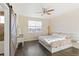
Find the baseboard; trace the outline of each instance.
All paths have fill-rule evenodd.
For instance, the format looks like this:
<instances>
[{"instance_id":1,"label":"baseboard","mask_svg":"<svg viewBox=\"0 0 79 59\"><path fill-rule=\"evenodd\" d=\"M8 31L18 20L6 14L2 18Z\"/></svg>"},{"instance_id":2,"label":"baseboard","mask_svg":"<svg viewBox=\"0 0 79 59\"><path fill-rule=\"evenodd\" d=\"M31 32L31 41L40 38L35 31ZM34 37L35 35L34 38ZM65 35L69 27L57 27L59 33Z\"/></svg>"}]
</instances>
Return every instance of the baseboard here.
<instances>
[{"instance_id":1,"label":"baseboard","mask_svg":"<svg viewBox=\"0 0 79 59\"><path fill-rule=\"evenodd\" d=\"M24 40L24 42L29 41L36 41L38 39L31 39L27 40L28 39Z\"/></svg>"},{"instance_id":2,"label":"baseboard","mask_svg":"<svg viewBox=\"0 0 79 59\"><path fill-rule=\"evenodd\" d=\"M26 42L30 42L39 41L37 40L32 40L28 41L23 41Z\"/></svg>"}]
</instances>

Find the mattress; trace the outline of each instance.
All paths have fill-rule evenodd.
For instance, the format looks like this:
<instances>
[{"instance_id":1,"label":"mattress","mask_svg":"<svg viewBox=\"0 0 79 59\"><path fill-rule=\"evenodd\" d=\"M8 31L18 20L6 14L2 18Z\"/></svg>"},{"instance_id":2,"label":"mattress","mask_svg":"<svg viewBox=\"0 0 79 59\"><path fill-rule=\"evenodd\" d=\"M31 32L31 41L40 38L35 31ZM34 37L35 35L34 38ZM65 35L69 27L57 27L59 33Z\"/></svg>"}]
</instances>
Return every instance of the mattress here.
<instances>
[{"instance_id":1,"label":"mattress","mask_svg":"<svg viewBox=\"0 0 79 59\"><path fill-rule=\"evenodd\" d=\"M39 40L46 41L49 45L52 41L53 42L61 40L64 40L65 38L65 37L53 36L41 36L40 35Z\"/></svg>"}]
</instances>

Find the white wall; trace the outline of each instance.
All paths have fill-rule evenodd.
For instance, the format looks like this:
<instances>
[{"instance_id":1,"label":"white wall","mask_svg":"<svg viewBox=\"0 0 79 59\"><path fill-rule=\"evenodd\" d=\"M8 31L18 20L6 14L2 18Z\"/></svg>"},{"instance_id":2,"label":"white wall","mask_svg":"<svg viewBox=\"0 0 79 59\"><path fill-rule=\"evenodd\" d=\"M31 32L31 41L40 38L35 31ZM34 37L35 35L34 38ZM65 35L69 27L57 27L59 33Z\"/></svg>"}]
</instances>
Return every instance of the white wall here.
<instances>
[{"instance_id":1,"label":"white wall","mask_svg":"<svg viewBox=\"0 0 79 59\"><path fill-rule=\"evenodd\" d=\"M79 22L79 9L75 9L77 10L74 10L68 13L62 14L64 15L57 16L53 18L52 19L52 25L53 27L52 28L53 32L60 32L73 33L79 33L79 26L78 28Z\"/></svg>"},{"instance_id":2,"label":"white wall","mask_svg":"<svg viewBox=\"0 0 79 59\"><path fill-rule=\"evenodd\" d=\"M49 21L47 19L43 19L30 17L22 16L18 16L17 25L17 34L21 34L21 32L24 36L24 40L26 41L37 40L39 35L47 35L48 33L48 25ZM42 22L42 32L36 33L29 33L28 30L28 20L37 20L37 21L41 20Z\"/></svg>"}]
</instances>

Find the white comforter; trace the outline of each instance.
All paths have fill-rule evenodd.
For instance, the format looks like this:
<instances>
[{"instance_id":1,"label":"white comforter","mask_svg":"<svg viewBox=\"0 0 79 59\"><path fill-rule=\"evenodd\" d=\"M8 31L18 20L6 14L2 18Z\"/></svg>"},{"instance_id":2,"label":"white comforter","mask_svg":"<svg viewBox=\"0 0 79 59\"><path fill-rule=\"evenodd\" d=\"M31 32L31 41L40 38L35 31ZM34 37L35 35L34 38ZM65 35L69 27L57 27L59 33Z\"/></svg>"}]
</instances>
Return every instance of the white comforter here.
<instances>
[{"instance_id":1,"label":"white comforter","mask_svg":"<svg viewBox=\"0 0 79 59\"><path fill-rule=\"evenodd\" d=\"M45 41L49 44L52 42L62 40L66 39L64 38L66 37L54 36L41 36L40 35L39 40Z\"/></svg>"}]
</instances>

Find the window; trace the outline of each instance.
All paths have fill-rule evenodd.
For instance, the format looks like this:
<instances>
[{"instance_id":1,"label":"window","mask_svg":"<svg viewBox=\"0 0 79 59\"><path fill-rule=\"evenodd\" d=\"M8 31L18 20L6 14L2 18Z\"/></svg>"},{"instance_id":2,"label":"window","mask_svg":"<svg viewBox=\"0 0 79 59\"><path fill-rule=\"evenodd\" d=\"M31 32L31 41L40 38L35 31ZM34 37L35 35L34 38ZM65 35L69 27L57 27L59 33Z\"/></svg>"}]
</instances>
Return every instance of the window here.
<instances>
[{"instance_id":1,"label":"window","mask_svg":"<svg viewBox=\"0 0 79 59\"><path fill-rule=\"evenodd\" d=\"M42 28L42 22L40 21L30 21L32 20L28 21L28 31L31 32L41 32Z\"/></svg>"},{"instance_id":2,"label":"window","mask_svg":"<svg viewBox=\"0 0 79 59\"><path fill-rule=\"evenodd\" d=\"M4 23L4 16L0 16L0 23Z\"/></svg>"}]
</instances>

